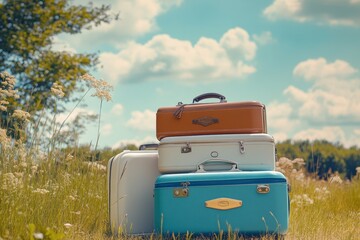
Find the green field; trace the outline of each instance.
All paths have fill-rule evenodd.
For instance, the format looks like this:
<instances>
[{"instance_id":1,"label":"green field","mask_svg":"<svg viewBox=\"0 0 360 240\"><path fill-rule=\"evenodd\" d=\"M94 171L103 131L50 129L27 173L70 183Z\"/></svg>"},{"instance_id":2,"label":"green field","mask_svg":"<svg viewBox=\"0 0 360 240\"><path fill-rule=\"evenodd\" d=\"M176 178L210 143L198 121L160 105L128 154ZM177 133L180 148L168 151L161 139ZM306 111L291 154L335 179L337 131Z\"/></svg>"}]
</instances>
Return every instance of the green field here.
<instances>
[{"instance_id":1,"label":"green field","mask_svg":"<svg viewBox=\"0 0 360 240\"><path fill-rule=\"evenodd\" d=\"M96 162L90 162L68 155L61 158L51 159L47 156L42 156L42 159L35 162L33 156L14 148L3 152L0 167L0 235L1 239L122 239L126 237L114 237L110 234L108 216L106 178L106 167L107 159ZM291 184L291 204L290 227L286 239L360 239L360 180L355 178L351 181L344 181L336 176L328 181L316 180L303 173L301 165L297 164L298 160L291 161L282 157L280 169L285 173ZM272 236L265 236L260 239L272 239ZM242 236L230 236L232 240ZM159 239L159 235L150 238ZM221 235L216 238L226 238Z\"/></svg>"}]
</instances>

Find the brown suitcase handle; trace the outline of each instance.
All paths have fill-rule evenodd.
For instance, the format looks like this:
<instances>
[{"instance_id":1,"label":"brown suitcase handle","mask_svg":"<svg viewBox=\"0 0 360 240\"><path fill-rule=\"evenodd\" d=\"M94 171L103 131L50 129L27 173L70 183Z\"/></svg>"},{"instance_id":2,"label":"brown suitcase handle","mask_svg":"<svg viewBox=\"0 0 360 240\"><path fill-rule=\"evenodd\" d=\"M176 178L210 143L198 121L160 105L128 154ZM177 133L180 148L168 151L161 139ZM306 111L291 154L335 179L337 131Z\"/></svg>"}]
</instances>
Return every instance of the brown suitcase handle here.
<instances>
[{"instance_id":1,"label":"brown suitcase handle","mask_svg":"<svg viewBox=\"0 0 360 240\"><path fill-rule=\"evenodd\" d=\"M202 100L210 98L217 98L221 101L219 102L226 102L226 100L225 96L222 95L217 93L206 93L202 94L198 96L193 99L193 103L196 103Z\"/></svg>"}]
</instances>

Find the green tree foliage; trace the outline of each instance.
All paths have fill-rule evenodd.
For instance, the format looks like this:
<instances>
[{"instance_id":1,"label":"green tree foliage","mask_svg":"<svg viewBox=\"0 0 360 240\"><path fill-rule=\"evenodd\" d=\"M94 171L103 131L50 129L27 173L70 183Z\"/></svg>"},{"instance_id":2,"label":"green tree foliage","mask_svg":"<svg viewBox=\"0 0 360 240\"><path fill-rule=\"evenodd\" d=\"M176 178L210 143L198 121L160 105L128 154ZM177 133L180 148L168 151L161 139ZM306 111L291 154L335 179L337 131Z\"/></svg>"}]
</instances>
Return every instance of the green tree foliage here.
<instances>
[{"instance_id":1,"label":"green tree foliage","mask_svg":"<svg viewBox=\"0 0 360 240\"><path fill-rule=\"evenodd\" d=\"M278 157L285 157L290 159L294 159L299 157L305 159L307 172L315 174L322 179L326 179L333 174L337 172L350 180L356 173L356 167L360 167L360 149L357 147L346 148L339 144L334 144L324 140L311 142L307 141L297 141L293 142L289 140L276 144Z\"/></svg>"},{"instance_id":2,"label":"green tree foliage","mask_svg":"<svg viewBox=\"0 0 360 240\"><path fill-rule=\"evenodd\" d=\"M32 114L37 112L45 108L59 112L61 109L58 99L53 98L50 90L54 83L62 86L64 92L63 103L71 101L73 92L79 90L77 82L80 76L97 64L97 57L95 53L85 54L80 54L56 51L52 50L52 44L55 36L61 33L75 34L80 33L84 29L89 29L102 23L108 23L112 17L108 14L109 6L94 7L91 5L86 6L78 5L72 5L69 0L43 0L39 1L27 0L4 0L0 7L0 72L7 70L16 77L17 81L16 89L21 97L16 100L10 98L12 109L8 108L8 111L12 111L20 105L23 109Z\"/></svg>"}]
</instances>

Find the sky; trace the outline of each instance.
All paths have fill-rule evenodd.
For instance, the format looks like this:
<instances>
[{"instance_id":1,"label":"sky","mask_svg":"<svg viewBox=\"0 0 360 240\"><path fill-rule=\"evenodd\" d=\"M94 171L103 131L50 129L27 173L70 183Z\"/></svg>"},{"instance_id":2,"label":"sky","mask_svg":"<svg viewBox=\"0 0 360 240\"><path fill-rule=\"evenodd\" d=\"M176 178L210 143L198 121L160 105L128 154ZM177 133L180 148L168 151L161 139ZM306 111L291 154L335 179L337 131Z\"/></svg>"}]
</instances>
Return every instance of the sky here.
<instances>
[{"instance_id":1,"label":"sky","mask_svg":"<svg viewBox=\"0 0 360 240\"><path fill-rule=\"evenodd\" d=\"M175 106L178 102L191 103L194 97L207 92L214 92L224 95L228 102L259 101L266 105L268 133L274 137L276 142L287 140L308 140L323 139L349 147L360 144L360 0L269 0L265 1L237 0L108 0L104 1L92 1L96 4L111 4L111 14L119 13L119 19L75 35L61 34L55 38L54 49L80 53L99 53L99 66L89 74L113 84L112 101L103 102L101 112L99 146L115 148L130 144L156 143L156 112L159 107ZM84 100L87 106L78 107L73 115L81 112L100 113L100 100L88 95ZM81 143L96 142L98 126L95 122L87 125L86 133L81 137ZM88 4L85 0L77 0L75 4Z\"/></svg>"}]
</instances>

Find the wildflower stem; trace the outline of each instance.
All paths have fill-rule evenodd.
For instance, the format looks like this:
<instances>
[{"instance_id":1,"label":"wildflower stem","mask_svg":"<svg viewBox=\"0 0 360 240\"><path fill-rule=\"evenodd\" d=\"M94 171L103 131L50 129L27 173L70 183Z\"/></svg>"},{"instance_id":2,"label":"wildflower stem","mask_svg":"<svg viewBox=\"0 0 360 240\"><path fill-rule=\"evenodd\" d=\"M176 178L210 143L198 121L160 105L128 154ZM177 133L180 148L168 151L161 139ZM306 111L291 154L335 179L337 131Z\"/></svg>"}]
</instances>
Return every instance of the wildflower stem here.
<instances>
[{"instance_id":1,"label":"wildflower stem","mask_svg":"<svg viewBox=\"0 0 360 240\"><path fill-rule=\"evenodd\" d=\"M84 98L88 93L91 89L90 87L86 92L76 104L70 112L63 121L60 126L58 130L55 130L53 135L51 139L52 139L53 144L55 143L55 139L60 132L65 123L70 116L75 110L80 103L81 103Z\"/></svg>"},{"instance_id":2,"label":"wildflower stem","mask_svg":"<svg viewBox=\"0 0 360 240\"><path fill-rule=\"evenodd\" d=\"M97 148L100 135L100 124L101 118L102 106L103 100L101 97L100 102L99 116L98 121L98 131L97 138L95 146L95 155L96 153Z\"/></svg>"}]
</instances>

